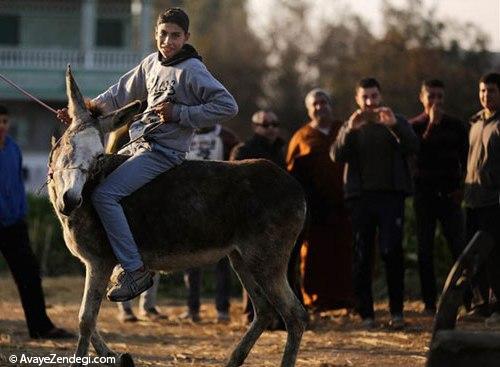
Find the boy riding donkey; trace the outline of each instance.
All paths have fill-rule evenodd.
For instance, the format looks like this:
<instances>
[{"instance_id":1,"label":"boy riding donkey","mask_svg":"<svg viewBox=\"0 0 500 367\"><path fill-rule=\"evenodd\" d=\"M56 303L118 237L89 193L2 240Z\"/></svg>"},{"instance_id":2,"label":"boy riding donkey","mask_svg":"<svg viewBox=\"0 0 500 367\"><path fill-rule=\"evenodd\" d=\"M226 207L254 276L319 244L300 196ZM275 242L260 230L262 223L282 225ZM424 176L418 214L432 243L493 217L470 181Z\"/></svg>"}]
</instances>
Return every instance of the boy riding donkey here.
<instances>
[{"instance_id":1,"label":"boy riding donkey","mask_svg":"<svg viewBox=\"0 0 500 367\"><path fill-rule=\"evenodd\" d=\"M145 268L121 205L119 201L146 184L162 173L182 163L189 148L195 129L211 126L235 116L239 110L235 100L222 84L209 73L195 49L187 43L189 36L189 19L186 13L179 8L170 8L159 15L155 29L155 37L158 51L148 56L136 67L121 77L119 82L90 102L105 113L110 112L135 100L147 100L147 109L140 119L131 124L129 132L132 143L125 151L132 156L102 181L92 194L92 201L104 227L115 255L122 268L117 275L112 277L112 286L106 295L109 300L119 302L130 300L152 286L154 273ZM67 124L70 120L67 109L58 110L58 117Z\"/></svg>"}]
</instances>

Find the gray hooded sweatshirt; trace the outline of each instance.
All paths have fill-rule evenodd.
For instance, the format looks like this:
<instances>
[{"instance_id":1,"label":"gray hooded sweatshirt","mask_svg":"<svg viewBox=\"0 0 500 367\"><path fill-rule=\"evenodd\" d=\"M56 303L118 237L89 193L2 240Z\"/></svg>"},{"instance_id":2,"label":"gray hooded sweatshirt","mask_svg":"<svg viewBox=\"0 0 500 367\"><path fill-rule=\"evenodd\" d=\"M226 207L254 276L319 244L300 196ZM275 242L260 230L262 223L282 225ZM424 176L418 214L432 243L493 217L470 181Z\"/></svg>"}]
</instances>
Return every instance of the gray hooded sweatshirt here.
<instances>
[{"instance_id":1,"label":"gray hooded sweatshirt","mask_svg":"<svg viewBox=\"0 0 500 367\"><path fill-rule=\"evenodd\" d=\"M172 122L166 123L149 132L159 121L158 117L153 113L144 115L132 124L129 131L130 138L134 139L144 133L147 140L165 147L184 152L189 151L190 145L195 129L212 126L236 116L238 107L233 97L220 82L213 77L202 62L198 58L193 57L171 66L165 66L160 59L159 53L155 52L144 59L139 65L122 76L117 83L92 100L101 105L104 113L108 113L125 105L135 100L147 100L147 111L160 102L168 101L174 103Z\"/></svg>"}]
</instances>

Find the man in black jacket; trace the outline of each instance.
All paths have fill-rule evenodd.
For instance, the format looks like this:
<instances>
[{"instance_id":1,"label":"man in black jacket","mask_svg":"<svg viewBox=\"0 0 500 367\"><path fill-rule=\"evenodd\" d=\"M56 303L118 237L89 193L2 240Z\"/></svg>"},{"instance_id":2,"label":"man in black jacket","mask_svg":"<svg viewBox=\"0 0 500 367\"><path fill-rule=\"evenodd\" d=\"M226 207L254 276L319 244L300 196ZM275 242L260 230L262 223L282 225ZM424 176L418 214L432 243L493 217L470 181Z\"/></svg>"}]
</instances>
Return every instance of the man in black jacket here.
<instances>
[{"instance_id":1,"label":"man in black jacket","mask_svg":"<svg viewBox=\"0 0 500 367\"><path fill-rule=\"evenodd\" d=\"M381 258L385 264L388 288L390 312L392 317L390 325L395 329L404 328L403 309L404 287L404 261L402 244L404 223L404 208L405 196L412 193L412 184L406 157L418 151L418 140L409 124L403 117L395 115L389 107L383 106L380 84L373 78L366 78L357 83L355 96L359 109L353 113L341 129L331 149L330 156L334 161L345 163L344 187L347 203L351 210L354 244L353 273L356 309L363 321L363 326L368 329L375 327L372 290L372 275L373 249L377 230Z\"/></svg>"},{"instance_id":2,"label":"man in black jacket","mask_svg":"<svg viewBox=\"0 0 500 367\"><path fill-rule=\"evenodd\" d=\"M440 222L454 260L458 257L462 250L465 242L464 217L461 205L463 180L465 176L468 146L467 130L464 123L444 112L443 107L445 93L443 81L435 79L423 81L419 98L425 110L420 114L409 121L420 141L420 149L417 155L414 176L415 191L414 202L418 248L419 271L421 284L421 293L426 313L434 315L436 308L436 282L434 270L434 239L437 221Z\"/></svg>"},{"instance_id":3,"label":"man in black jacket","mask_svg":"<svg viewBox=\"0 0 500 367\"><path fill-rule=\"evenodd\" d=\"M279 136L279 130L280 124L275 113L268 111L260 110L253 114L252 119L252 126L254 134L251 138L235 146L231 151L230 160L238 160L262 158L270 160L283 169L285 168L285 162L284 141ZM253 320L253 306L245 290L243 296L243 302L244 312L249 323ZM281 329L285 326L278 322L273 322L270 328L274 329L278 328ZM290 269L295 267L293 261L289 266L289 282L291 276ZM293 289L296 294L300 294L300 290ZM291 259L297 259L297 255L293 254ZM296 282L294 281L289 283L293 286Z\"/></svg>"},{"instance_id":4,"label":"man in black jacket","mask_svg":"<svg viewBox=\"0 0 500 367\"><path fill-rule=\"evenodd\" d=\"M284 141L279 136L279 128L280 124L275 113L261 110L255 113L252 117L252 124L254 135L248 140L235 146L232 150L230 160L237 160L261 158L270 160L282 168L285 168L284 145Z\"/></svg>"}]
</instances>

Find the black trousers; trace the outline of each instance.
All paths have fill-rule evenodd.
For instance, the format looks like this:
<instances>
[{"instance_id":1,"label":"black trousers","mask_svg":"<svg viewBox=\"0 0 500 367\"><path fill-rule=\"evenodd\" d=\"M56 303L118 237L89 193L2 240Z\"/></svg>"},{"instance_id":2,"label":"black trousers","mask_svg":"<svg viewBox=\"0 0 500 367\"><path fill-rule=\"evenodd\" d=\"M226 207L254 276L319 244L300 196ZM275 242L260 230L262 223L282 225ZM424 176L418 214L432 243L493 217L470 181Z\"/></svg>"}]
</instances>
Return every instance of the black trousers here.
<instances>
[{"instance_id":1,"label":"black trousers","mask_svg":"<svg viewBox=\"0 0 500 367\"><path fill-rule=\"evenodd\" d=\"M230 263L228 258L224 257L215 265L216 285L215 303L217 311L222 312L228 312L230 305L231 271ZM199 312L200 306L201 268L191 268L186 271L184 277L185 284L188 291L187 304L190 312L195 313Z\"/></svg>"},{"instance_id":2,"label":"black trousers","mask_svg":"<svg viewBox=\"0 0 500 367\"><path fill-rule=\"evenodd\" d=\"M416 230L418 249L418 260L422 299L426 307L431 309L435 308L437 296L435 271L434 270L434 242L437 223L439 221L442 227L443 233L451 252L454 261L458 258L465 245L465 224L463 212L461 206L453 201L448 195L430 191L417 190L414 197L414 207L416 219Z\"/></svg>"},{"instance_id":3,"label":"black trousers","mask_svg":"<svg viewBox=\"0 0 500 367\"><path fill-rule=\"evenodd\" d=\"M467 239L470 240L478 230L488 232L493 238L495 245L486 263L473 280L474 297L473 302L476 307L483 303L487 307L490 297L489 292L490 288L496 300L490 307L490 312L500 312L500 219L500 204L478 208L466 208L466 221Z\"/></svg>"},{"instance_id":4,"label":"black trousers","mask_svg":"<svg viewBox=\"0 0 500 367\"><path fill-rule=\"evenodd\" d=\"M52 329L54 326L46 313L44 297L41 282L40 272L38 262L30 246L27 227L25 221L21 221L13 225L5 227L0 227L0 250L5 258L17 286L20 296L30 336L36 337Z\"/></svg>"},{"instance_id":5,"label":"black trousers","mask_svg":"<svg viewBox=\"0 0 500 367\"><path fill-rule=\"evenodd\" d=\"M385 264L386 276L388 288L390 313L394 316L403 313L404 282L404 261L402 244L404 223L404 195L399 193L377 192L364 193L359 197L347 200L350 208L354 238L353 273L354 289L356 300L356 310L363 319L374 316L372 288L373 260L373 255L376 234L378 229L378 241L381 258Z\"/></svg>"}]
</instances>

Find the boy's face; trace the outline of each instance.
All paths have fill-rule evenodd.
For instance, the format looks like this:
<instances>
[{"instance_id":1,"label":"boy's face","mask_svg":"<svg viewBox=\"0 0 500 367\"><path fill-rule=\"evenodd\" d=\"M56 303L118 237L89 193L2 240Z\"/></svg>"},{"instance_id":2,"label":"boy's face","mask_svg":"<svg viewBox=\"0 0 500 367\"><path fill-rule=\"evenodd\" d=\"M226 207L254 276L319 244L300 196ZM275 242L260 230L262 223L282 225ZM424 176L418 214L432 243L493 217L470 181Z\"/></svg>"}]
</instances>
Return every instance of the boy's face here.
<instances>
[{"instance_id":1,"label":"boy's face","mask_svg":"<svg viewBox=\"0 0 500 367\"><path fill-rule=\"evenodd\" d=\"M357 89L355 98L356 102L361 110L368 110L380 107L382 101L382 97L380 91L377 87L361 88L361 87Z\"/></svg>"},{"instance_id":2,"label":"boy's face","mask_svg":"<svg viewBox=\"0 0 500 367\"><path fill-rule=\"evenodd\" d=\"M479 97L482 107L491 111L500 111L500 92L498 86L495 84L486 84L481 82L479 86Z\"/></svg>"},{"instance_id":3,"label":"boy's face","mask_svg":"<svg viewBox=\"0 0 500 367\"><path fill-rule=\"evenodd\" d=\"M5 138L8 132L9 128L9 122L8 115L4 114L0 114L0 141L3 141Z\"/></svg>"},{"instance_id":4,"label":"boy's face","mask_svg":"<svg viewBox=\"0 0 500 367\"><path fill-rule=\"evenodd\" d=\"M424 86L421 90L420 96L420 100L423 106L426 111L430 110L433 106L442 107L444 100L444 89L439 87L430 87Z\"/></svg>"},{"instance_id":5,"label":"boy's face","mask_svg":"<svg viewBox=\"0 0 500 367\"><path fill-rule=\"evenodd\" d=\"M158 25L157 24L155 36L157 47L165 59L169 59L178 53L186 42L188 41L190 34L185 32L180 26L174 23L162 23Z\"/></svg>"}]
</instances>

